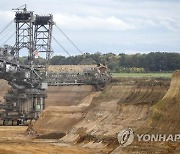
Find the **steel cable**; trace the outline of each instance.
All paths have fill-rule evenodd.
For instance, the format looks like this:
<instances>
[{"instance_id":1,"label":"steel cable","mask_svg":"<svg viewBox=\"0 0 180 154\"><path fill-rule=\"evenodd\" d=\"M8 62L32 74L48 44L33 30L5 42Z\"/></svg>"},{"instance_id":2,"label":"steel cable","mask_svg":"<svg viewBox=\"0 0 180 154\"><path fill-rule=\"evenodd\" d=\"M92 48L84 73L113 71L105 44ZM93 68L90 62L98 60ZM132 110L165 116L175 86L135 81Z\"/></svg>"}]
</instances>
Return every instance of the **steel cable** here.
<instances>
[{"instance_id":1,"label":"steel cable","mask_svg":"<svg viewBox=\"0 0 180 154\"><path fill-rule=\"evenodd\" d=\"M56 38L52 36L52 37L59 46L70 56L71 56L67 50L58 42Z\"/></svg>"},{"instance_id":2,"label":"steel cable","mask_svg":"<svg viewBox=\"0 0 180 154\"><path fill-rule=\"evenodd\" d=\"M60 32L67 38L67 41L68 39L70 43L82 54L84 53L74 44L76 43L72 43L74 42L61 30L63 29L61 29L56 25L55 25Z\"/></svg>"}]
</instances>

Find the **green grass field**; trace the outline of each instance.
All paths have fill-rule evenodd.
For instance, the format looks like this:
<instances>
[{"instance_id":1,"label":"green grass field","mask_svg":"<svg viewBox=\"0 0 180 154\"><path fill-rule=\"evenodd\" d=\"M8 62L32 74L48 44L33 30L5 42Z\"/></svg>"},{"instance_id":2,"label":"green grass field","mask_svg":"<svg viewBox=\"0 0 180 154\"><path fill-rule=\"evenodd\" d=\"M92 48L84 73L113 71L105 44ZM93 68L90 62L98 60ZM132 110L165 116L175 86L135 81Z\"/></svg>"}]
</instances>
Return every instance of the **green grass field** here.
<instances>
[{"instance_id":1,"label":"green grass field","mask_svg":"<svg viewBox=\"0 0 180 154\"><path fill-rule=\"evenodd\" d=\"M148 77L152 77L157 78L158 77L171 78L172 74L173 73L112 73L112 76L115 77L133 77L137 78Z\"/></svg>"}]
</instances>

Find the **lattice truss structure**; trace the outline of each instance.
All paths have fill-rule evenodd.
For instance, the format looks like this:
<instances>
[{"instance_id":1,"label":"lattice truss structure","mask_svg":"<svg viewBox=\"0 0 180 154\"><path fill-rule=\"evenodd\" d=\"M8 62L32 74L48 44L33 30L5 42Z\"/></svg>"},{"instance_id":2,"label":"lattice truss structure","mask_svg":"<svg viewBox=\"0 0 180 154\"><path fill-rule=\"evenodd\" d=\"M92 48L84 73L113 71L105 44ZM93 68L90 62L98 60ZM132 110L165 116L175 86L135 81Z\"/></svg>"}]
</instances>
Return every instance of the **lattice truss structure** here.
<instances>
[{"instance_id":1,"label":"lattice truss structure","mask_svg":"<svg viewBox=\"0 0 180 154\"><path fill-rule=\"evenodd\" d=\"M26 6L24 9L20 11L18 10L15 15L16 31L16 35L15 52L15 56L18 60L19 58L20 51L23 47L28 49L28 61L31 66L35 60L36 57L37 59L39 55L44 58L46 59L46 65L43 67L47 68L49 63L50 56L52 52L51 44L52 36L52 29L54 24L53 20L53 16L51 14L46 16L34 15L32 11L27 11Z\"/></svg>"}]
</instances>

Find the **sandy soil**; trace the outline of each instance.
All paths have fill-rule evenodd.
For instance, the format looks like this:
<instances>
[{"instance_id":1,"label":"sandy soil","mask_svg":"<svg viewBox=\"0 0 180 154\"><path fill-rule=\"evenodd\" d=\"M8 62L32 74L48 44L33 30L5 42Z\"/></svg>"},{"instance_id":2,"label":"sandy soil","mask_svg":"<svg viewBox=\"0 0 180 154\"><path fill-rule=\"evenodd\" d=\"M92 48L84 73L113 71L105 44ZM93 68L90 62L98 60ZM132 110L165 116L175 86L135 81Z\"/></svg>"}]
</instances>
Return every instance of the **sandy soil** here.
<instances>
[{"instance_id":1,"label":"sandy soil","mask_svg":"<svg viewBox=\"0 0 180 154\"><path fill-rule=\"evenodd\" d=\"M180 71L175 71L177 72L174 72L172 77L170 86L167 92L164 96L163 98L158 101L151 107L150 112L150 113L147 118L142 127L138 126L137 130L136 128L136 133L145 134L175 134L179 134L180 132L180 111L179 113L180 107ZM180 142L134 142L133 144L127 147L123 148L119 146L111 153L113 154L117 154L121 153L124 154L135 153L150 154L154 153L161 154L179 154L180 152Z\"/></svg>"},{"instance_id":2,"label":"sandy soil","mask_svg":"<svg viewBox=\"0 0 180 154\"><path fill-rule=\"evenodd\" d=\"M50 86L48 87L46 103L46 109L49 106L66 106L75 105L79 104L82 99L87 96L92 92L96 90L95 89L93 86L84 85L80 85L82 86Z\"/></svg>"},{"instance_id":3,"label":"sandy soil","mask_svg":"<svg viewBox=\"0 0 180 154\"><path fill-rule=\"evenodd\" d=\"M26 134L25 132L26 132L27 127L23 126L0 126L0 154L76 154L74 153L81 154L92 154L95 152L91 149L89 149L75 146L61 143L57 140L34 139Z\"/></svg>"},{"instance_id":4,"label":"sandy soil","mask_svg":"<svg viewBox=\"0 0 180 154\"><path fill-rule=\"evenodd\" d=\"M43 134L56 133L63 133L66 135L64 137L60 138L60 142L77 145L82 147L94 149L103 150L104 153L112 151L114 148L118 147L117 137L117 133L124 128L131 127L136 130L144 125L149 116L151 107L157 102L163 98L167 91L169 87L169 81L158 79L147 79L137 80L135 79L127 80L122 79L107 86L105 90L100 92L96 92L91 89L92 88L87 86L67 87L57 87L54 89L53 87L49 89L49 101L46 101L49 105L42 115L39 120L34 123L33 130L37 133L43 135ZM51 97L55 102L51 101ZM78 96L78 102L76 102ZM53 97L56 95L58 97ZM50 105L54 104L54 106Z\"/></svg>"},{"instance_id":5,"label":"sandy soil","mask_svg":"<svg viewBox=\"0 0 180 154\"><path fill-rule=\"evenodd\" d=\"M125 128L132 128L137 133L179 133L180 127L180 110L180 71L176 71L173 75L170 87L169 86L169 81L162 79L143 79L139 80L135 79L121 79L110 84L104 91L96 92L93 88L88 86L62 87L50 87L48 91L47 108L42 114L39 120L35 122L33 126L30 130L36 134L41 135L39 139L33 139L32 136L27 136L25 133L26 127L0 127L0 152L7 153L77 153L103 153L112 152L112 154L140 153L145 154L156 153L160 154L173 153L180 153L180 143L143 143L133 142L133 144L122 149L117 140L117 133ZM42 136L53 134L51 133L64 133L64 136L57 139L48 139Z\"/></svg>"}]
</instances>

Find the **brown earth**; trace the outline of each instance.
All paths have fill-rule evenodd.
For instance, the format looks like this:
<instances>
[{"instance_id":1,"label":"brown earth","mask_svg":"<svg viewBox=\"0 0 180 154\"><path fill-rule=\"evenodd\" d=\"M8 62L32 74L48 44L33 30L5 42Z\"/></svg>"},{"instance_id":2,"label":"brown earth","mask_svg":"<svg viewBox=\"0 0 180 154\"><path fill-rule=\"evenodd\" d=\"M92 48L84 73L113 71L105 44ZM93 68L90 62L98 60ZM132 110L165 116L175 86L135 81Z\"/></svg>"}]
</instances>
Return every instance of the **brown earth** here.
<instances>
[{"instance_id":1,"label":"brown earth","mask_svg":"<svg viewBox=\"0 0 180 154\"><path fill-rule=\"evenodd\" d=\"M180 71L176 71L173 75L170 87L169 86L170 81L168 79L158 78L146 78L142 79L124 78L114 79L112 83L106 87L104 91L97 92L92 86L79 86L49 87L48 92L48 97L45 111L41 115L40 119L35 122L30 132L35 133L35 136L25 136L25 138L18 139L11 145L3 140L0 145L0 151L6 150L5 153L9 150L14 150L13 153L22 151L27 148L32 153L37 151L41 153L45 152L56 153L103 153L121 154L138 153L146 154L153 153L180 153L180 143L162 142L139 142L135 140L132 144L126 147L119 146L117 139L117 133L125 128L132 128L135 133L163 133L167 134L172 133L179 133L180 127L180 116L179 112L180 106ZM3 133L10 135L11 131L8 130ZM47 143L53 141L52 138L56 139L55 143ZM13 141L13 138L6 139L4 140ZM21 131L21 133L25 131L25 129ZM36 137L39 139L31 139ZM13 135L16 137L20 135ZM3 139L3 135L0 139Z\"/></svg>"},{"instance_id":2,"label":"brown earth","mask_svg":"<svg viewBox=\"0 0 180 154\"><path fill-rule=\"evenodd\" d=\"M148 134L167 134L165 135L174 134L179 134L180 128L180 111L179 113L180 105L180 71L175 71L177 72L174 72L172 77L170 87L164 97L159 101L152 106L150 110L150 113L147 119L142 127L137 127L139 128L135 129L135 133ZM144 153L151 154L149 153L168 154L170 153L175 154L179 154L180 152L180 142L150 142L139 142L135 141L133 144L125 148L119 147L112 152L112 154L116 154L123 153L127 154L132 153Z\"/></svg>"},{"instance_id":3,"label":"brown earth","mask_svg":"<svg viewBox=\"0 0 180 154\"><path fill-rule=\"evenodd\" d=\"M86 88L86 91L81 91L79 86L79 91L75 92L78 93L74 95L73 87L72 86L71 90L69 86L69 91L66 92L66 95L59 94L58 98L59 97L63 97L60 99L59 98L59 102L56 102L56 106L50 106L43 112L41 117L39 119L34 125L33 128L36 132L44 134L50 133L57 132L67 133L74 125L84 118L86 113L85 110L91 103L93 98L98 96L99 94L99 92L93 92L92 87L81 86L83 87L81 88ZM92 90L90 94L89 95L85 95L85 93L89 93L88 89L90 89ZM79 100L79 102L74 98L78 98L76 97L79 96L78 100L79 99L81 98L81 100ZM58 88L62 90L62 87L60 87ZM62 101L65 100L65 102ZM63 89L65 88L64 86ZM73 94L70 93L72 92Z\"/></svg>"},{"instance_id":4,"label":"brown earth","mask_svg":"<svg viewBox=\"0 0 180 154\"><path fill-rule=\"evenodd\" d=\"M79 103L84 97L88 96L91 92L95 91L95 88L92 86L83 85L81 86L50 86L48 87L46 103L46 107L51 106L66 106L75 105L79 104Z\"/></svg>"},{"instance_id":5,"label":"brown earth","mask_svg":"<svg viewBox=\"0 0 180 154\"><path fill-rule=\"evenodd\" d=\"M153 113L151 119L150 118L151 122L150 125L153 130L157 132L168 133L179 133L180 129L180 111L179 113L180 105L180 71L177 71L173 73L171 84L169 89L165 96L156 104L154 105L153 109Z\"/></svg>"},{"instance_id":6,"label":"brown earth","mask_svg":"<svg viewBox=\"0 0 180 154\"><path fill-rule=\"evenodd\" d=\"M32 139L32 137L25 134L27 127L23 126L1 126L0 129L0 154L75 154L73 153L83 154L87 153L88 154L94 154L94 150L90 149L87 149L73 145L62 144L60 143L56 140L46 140Z\"/></svg>"},{"instance_id":7,"label":"brown earth","mask_svg":"<svg viewBox=\"0 0 180 154\"><path fill-rule=\"evenodd\" d=\"M43 113L39 120L35 122L33 127L34 131L40 134L57 133L65 133L66 135L60 139L60 142L80 145L82 147L91 148L95 148L100 151L107 152L111 151L118 146L117 139L117 133L124 128L130 127L136 130L142 127L146 122L150 114L151 109L154 104L163 98L167 91L169 87L169 81L166 79L140 79L120 79L115 81L108 86L107 86L105 90L101 92L90 92L90 94L86 96L81 98L78 102L74 103L71 101L63 103L64 96L68 98L68 95L73 97L71 94L71 90L69 89L70 92L63 95L56 93L59 97L60 103L56 103L56 106L51 107L50 105ZM79 90L83 89L85 90L90 88L88 87L84 87L78 86ZM51 95L51 91L49 89L49 95ZM64 93L60 89L59 93L60 92ZM58 89L62 87L56 87Z\"/></svg>"}]
</instances>

